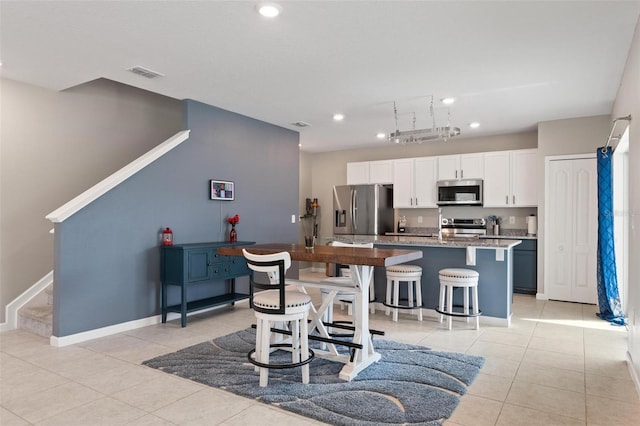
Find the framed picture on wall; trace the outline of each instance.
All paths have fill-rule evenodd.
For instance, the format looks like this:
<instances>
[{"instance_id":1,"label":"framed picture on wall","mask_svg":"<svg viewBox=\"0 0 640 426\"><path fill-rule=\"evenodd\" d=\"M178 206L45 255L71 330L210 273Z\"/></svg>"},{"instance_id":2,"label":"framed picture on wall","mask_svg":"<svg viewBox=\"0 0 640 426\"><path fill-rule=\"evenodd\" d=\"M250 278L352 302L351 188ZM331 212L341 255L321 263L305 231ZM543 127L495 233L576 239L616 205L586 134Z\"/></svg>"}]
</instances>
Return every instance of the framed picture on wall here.
<instances>
[{"instance_id":1,"label":"framed picture on wall","mask_svg":"<svg viewBox=\"0 0 640 426\"><path fill-rule=\"evenodd\" d=\"M213 200L221 200L230 201L235 199L234 182L230 181L216 180L210 180L210 198Z\"/></svg>"}]
</instances>

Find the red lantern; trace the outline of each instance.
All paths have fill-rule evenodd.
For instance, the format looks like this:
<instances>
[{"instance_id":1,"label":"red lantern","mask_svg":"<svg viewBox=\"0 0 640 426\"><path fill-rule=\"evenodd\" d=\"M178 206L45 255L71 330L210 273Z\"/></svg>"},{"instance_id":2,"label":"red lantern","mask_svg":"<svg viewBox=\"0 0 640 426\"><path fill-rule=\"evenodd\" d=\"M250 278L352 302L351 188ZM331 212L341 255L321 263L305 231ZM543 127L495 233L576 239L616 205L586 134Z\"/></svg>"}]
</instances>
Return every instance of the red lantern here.
<instances>
[{"instance_id":1,"label":"red lantern","mask_svg":"<svg viewBox=\"0 0 640 426\"><path fill-rule=\"evenodd\" d=\"M173 234L172 230L168 227L162 232L162 244L165 246L169 246L173 245Z\"/></svg>"}]
</instances>

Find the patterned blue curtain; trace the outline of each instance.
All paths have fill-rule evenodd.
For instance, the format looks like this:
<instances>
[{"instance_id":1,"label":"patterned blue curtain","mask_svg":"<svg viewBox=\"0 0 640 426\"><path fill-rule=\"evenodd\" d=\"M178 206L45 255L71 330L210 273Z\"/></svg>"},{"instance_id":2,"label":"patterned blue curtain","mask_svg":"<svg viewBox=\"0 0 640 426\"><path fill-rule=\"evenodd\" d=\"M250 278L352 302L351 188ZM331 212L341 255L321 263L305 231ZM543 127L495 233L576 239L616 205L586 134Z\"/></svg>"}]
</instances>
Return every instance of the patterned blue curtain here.
<instances>
[{"instance_id":1,"label":"patterned blue curtain","mask_svg":"<svg viewBox=\"0 0 640 426\"><path fill-rule=\"evenodd\" d=\"M598 317L617 325L624 325L625 321L619 295L616 271L616 263L614 239L613 188L612 161L612 147L602 147L597 149L598 195L598 234L597 257L597 285L599 310Z\"/></svg>"}]
</instances>

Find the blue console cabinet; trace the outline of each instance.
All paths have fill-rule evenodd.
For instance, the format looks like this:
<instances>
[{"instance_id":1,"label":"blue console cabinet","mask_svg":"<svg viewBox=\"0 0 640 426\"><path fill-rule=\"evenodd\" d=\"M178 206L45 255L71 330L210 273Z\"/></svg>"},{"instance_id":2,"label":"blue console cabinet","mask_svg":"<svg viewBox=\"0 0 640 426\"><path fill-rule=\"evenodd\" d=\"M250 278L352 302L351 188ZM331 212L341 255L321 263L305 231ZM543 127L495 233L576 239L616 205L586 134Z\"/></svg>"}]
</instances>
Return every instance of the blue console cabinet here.
<instances>
[{"instance_id":1,"label":"blue console cabinet","mask_svg":"<svg viewBox=\"0 0 640 426\"><path fill-rule=\"evenodd\" d=\"M216 251L221 247L239 245L251 245L255 242L210 242L202 243L182 244L162 247L161 277L162 283L162 323L166 322L167 312L176 312L181 314L181 325L185 328L187 313L220 305L233 304L239 300L247 299L250 295L236 292L235 283L235 278L249 275L249 270L244 259L240 257L219 255ZM219 295L189 301L188 289L200 284L215 286ZM180 303L168 306L167 302L168 286L180 286Z\"/></svg>"}]
</instances>

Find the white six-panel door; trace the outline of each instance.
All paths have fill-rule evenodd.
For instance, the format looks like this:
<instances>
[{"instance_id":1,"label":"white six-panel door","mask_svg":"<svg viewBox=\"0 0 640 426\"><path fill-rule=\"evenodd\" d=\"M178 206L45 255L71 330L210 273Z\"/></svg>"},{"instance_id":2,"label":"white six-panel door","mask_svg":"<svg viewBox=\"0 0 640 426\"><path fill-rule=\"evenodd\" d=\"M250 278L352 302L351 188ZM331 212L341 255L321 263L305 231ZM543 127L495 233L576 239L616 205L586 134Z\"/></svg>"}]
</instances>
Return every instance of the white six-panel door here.
<instances>
[{"instance_id":1,"label":"white six-panel door","mask_svg":"<svg viewBox=\"0 0 640 426\"><path fill-rule=\"evenodd\" d=\"M596 272L597 260L597 166L595 158L586 158L550 160L548 170L548 185L549 195L547 199L548 207L547 225L548 251L546 258L546 278L545 291L549 299L586 303L597 303Z\"/></svg>"}]
</instances>

